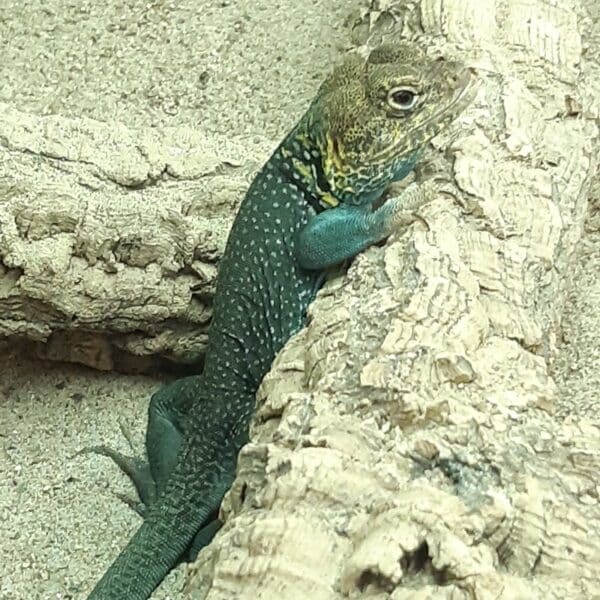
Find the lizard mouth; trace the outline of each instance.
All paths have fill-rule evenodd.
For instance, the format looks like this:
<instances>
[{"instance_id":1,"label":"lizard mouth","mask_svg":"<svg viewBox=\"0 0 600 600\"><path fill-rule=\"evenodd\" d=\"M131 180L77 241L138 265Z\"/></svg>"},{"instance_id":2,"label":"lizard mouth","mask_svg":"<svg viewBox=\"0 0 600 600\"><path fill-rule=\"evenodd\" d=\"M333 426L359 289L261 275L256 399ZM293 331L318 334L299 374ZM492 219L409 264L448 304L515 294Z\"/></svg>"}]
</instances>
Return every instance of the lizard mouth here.
<instances>
[{"instance_id":1,"label":"lizard mouth","mask_svg":"<svg viewBox=\"0 0 600 600\"><path fill-rule=\"evenodd\" d=\"M470 68L464 68L457 81L456 89L453 97L450 103L443 108L432 115L425 123L431 120L436 120L442 114L447 113L452 120L458 116L474 99L480 86L480 80L477 78L474 70Z\"/></svg>"}]
</instances>

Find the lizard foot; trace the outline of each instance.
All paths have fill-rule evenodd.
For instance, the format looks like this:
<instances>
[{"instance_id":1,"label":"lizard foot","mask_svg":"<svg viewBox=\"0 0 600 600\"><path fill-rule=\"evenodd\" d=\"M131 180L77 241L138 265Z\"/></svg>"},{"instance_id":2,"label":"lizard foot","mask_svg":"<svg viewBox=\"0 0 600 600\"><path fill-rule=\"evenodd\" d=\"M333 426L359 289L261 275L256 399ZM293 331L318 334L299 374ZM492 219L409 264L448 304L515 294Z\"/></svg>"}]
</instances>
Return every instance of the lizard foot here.
<instances>
[{"instance_id":1,"label":"lizard foot","mask_svg":"<svg viewBox=\"0 0 600 600\"><path fill-rule=\"evenodd\" d=\"M110 458L127 475L134 485L138 494L138 500L117 492L115 495L144 519L148 508L157 499L157 488L151 474L148 462L138 457L126 455L105 445L82 448L70 458L86 454L98 454ZM195 560L200 550L209 544L214 536L221 527L223 522L218 519L218 510L211 514L205 526L198 531L189 547L180 559L190 563ZM133 451L133 445L129 431L120 423L121 430Z\"/></svg>"},{"instance_id":2,"label":"lizard foot","mask_svg":"<svg viewBox=\"0 0 600 600\"><path fill-rule=\"evenodd\" d=\"M418 214L418 210L438 196L441 193L445 193L446 189L441 184L441 180L433 178L420 183L412 183L400 194L389 199L374 213L381 221L383 230L388 235L417 221L422 222L428 230L429 228L427 222Z\"/></svg>"},{"instance_id":3,"label":"lizard foot","mask_svg":"<svg viewBox=\"0 0 600 600\"><path fill-rule=\"evenodd\" d=\"M157 496L156 485L152 477L149 466L147 461L139 457L126 455L107 446L103 445L83 448L73 455L73 457L85 454L98 454L110 458L129 478L132 482L138 494L139 500L135 500L122 494L116 494L116 496L143 517L148 506L153 503ZM133 445L130 433L121 422L120 425L121 430L129 445L133 453Z\"/></svg>"}]
</instances>

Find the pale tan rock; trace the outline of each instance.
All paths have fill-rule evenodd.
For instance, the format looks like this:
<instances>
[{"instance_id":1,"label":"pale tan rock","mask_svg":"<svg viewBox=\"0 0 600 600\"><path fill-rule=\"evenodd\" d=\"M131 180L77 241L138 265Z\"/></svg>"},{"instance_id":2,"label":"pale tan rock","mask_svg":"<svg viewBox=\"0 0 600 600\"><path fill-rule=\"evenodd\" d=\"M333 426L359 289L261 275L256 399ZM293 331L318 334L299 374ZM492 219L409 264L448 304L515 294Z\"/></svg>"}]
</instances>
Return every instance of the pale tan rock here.
<instances>
[{"instance_id":1,"label":"pale tan rock","mask_svg":"<svg viewBox=\"0 0 600 600\"><path fill-rule=\"evenodd\" d=\"M0 104L0 334L49 343L37 345L40 357L79 362L104 370L124 369L125 355L163 356L182 363L196 363L203 353L217 266L237 203L245 192L252 174L268 156L270 143L247 139L233 141L184 128L155 128L135 129L119 123L104 123L90 119L32 115L20 112L7 104Z\"/></svg>"}]
</instances>

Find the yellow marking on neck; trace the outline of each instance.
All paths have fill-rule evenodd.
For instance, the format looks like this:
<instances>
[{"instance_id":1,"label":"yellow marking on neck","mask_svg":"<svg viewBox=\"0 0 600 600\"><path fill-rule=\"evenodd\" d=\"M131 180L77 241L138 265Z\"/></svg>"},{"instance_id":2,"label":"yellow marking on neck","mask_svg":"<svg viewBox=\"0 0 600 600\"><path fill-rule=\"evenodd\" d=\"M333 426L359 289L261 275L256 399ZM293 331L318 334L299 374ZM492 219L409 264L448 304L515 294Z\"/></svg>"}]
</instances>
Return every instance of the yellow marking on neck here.
<instances>
[{"instance_id":1,"label":"yellow marking on neck","mask_svg":"<svg viewBox=\"0 0 600 600\"><path fill-rule=\"evenodd\" d=\"M327 134L326 137L326 145L325 160L330 170L332 165L338 172L343 170L342 158L343 150L339 143L335 144L331 135Z\"/></svg>"},{"instance_id":2,"label":"yellow marking on neck","mask_svg":"<svg viewBox=\"0 0 600 600\"><path fill-rule=\"evenodd\" d=\"M306 164L297 158L292 158L294 168L305 180L309 181L312 179L312 175L310 167Z\"/></svg>"},{"instance_id":3,"label":"yellow marking on neck","mask_svg":"<svg viewBox=\"0 0 600 600\"><path fill-rule=\"evenodd\" d=\"M320 202L323 206L330 207L335 207L339 205L340 201L329 192L324 192L319 187L316 175L313 171L313 165L306 164L299 159L292 157L293 166L296 172L308 183L312 182L316 190Z\"/></svg>"},{"instance_id":4,"label":"yellow marking on neck","mask_svg":"<svg viewBox=\"0 0 600 600\"><path fill-rule=\"evenodd\" d=\"M325 207L335 207L339 204L339 200L333 196L330 192L323 191L319 185L317 167L313 162L310 166L311 167L314 184L315 188L317 192L320 204Z\"/></svg>"},{"instance_id":5,"label":"yellow marking on neck","mask_svg":"<svg viewBox=\"0 0 600 600\"><path fill-rule=\"evenodd\" d=\"M308 148L310 144L310 140L308 136L306 134L302 133L298 133L296 137L296 140L301 143L304 147Z\"/></svg>"},{"instance_id":6,"label":"yellow marking on neck","mask_svg":"<svg viewBox=\"0 0 600 600\"><path fill-rule=\"evenodd\" d=\"M331 193L327 192L323 193L321 193L320 198L321 202L335 208L337 206L340 204L339 200L332 195Z\"/></svg>"}]
</instances>

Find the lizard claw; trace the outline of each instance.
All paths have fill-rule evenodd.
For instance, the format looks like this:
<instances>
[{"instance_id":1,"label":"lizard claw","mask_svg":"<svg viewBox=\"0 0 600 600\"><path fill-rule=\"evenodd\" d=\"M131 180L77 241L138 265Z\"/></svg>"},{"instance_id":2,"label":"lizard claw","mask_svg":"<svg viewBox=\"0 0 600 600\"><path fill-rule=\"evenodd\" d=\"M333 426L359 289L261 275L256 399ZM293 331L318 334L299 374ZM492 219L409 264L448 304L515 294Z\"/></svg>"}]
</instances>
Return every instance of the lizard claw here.
<instances>
[{"instance_id":1,"label":"lizard claw","mask_svg":"<svg viewBox=\"0 0 600 600\"><path fill-rule=\"evenodd\" d=\"M375 214L379 213L383 221L383 230L387 236L402 227L405 227L418 220L425 224L426 228L430 229L425 220L418 214L418 210L427 203L434 198L437 192L437 188L433 180L429 180L421 184L413 183L406 188L402 193L389 199Z\"/></svg>"},{"instance_id":2,"label":"lizard claw","mask_svg":"<svg viewBox=\"0 0 600 600\"><path fill-rule=\"evenodd\" d=\"M120 493L115 493L116 497L120 500L140 516L144 519L146 512L146 505L142 502Z\"/></svg>"},{"instance_id":3,"label":"lizard claw","mask_svg":"<svg viewBox=\"0 0 600 600\"><path fill-rule=\"evenodd\" d=\"M119 421L119 427L123 436L127 442L129 446L132 453L135 453L135 445L133 440L133 436L130 429L127 427L121 418Z\"/></svg>"},{"instance_id":4,"label":"lizard claw","mask_svg":"<svg viewBox=\"0 0 600 600\"><path fill-rule=\"evenodd\" d=\"M147 506L153 502L156 496L156 487L147 462L140 458L133 456L128 456L105 445L86 447L76 452L71 458L85 454L96 454L108 457L124 472L133 483L139 497L139 501L127 497L121 494L116 494L118 498L124 502L143 517L143 515ZM133 452L133 443L129 432L121 422L120 424L121 430Z\"/></svg>"}]
</instances>

